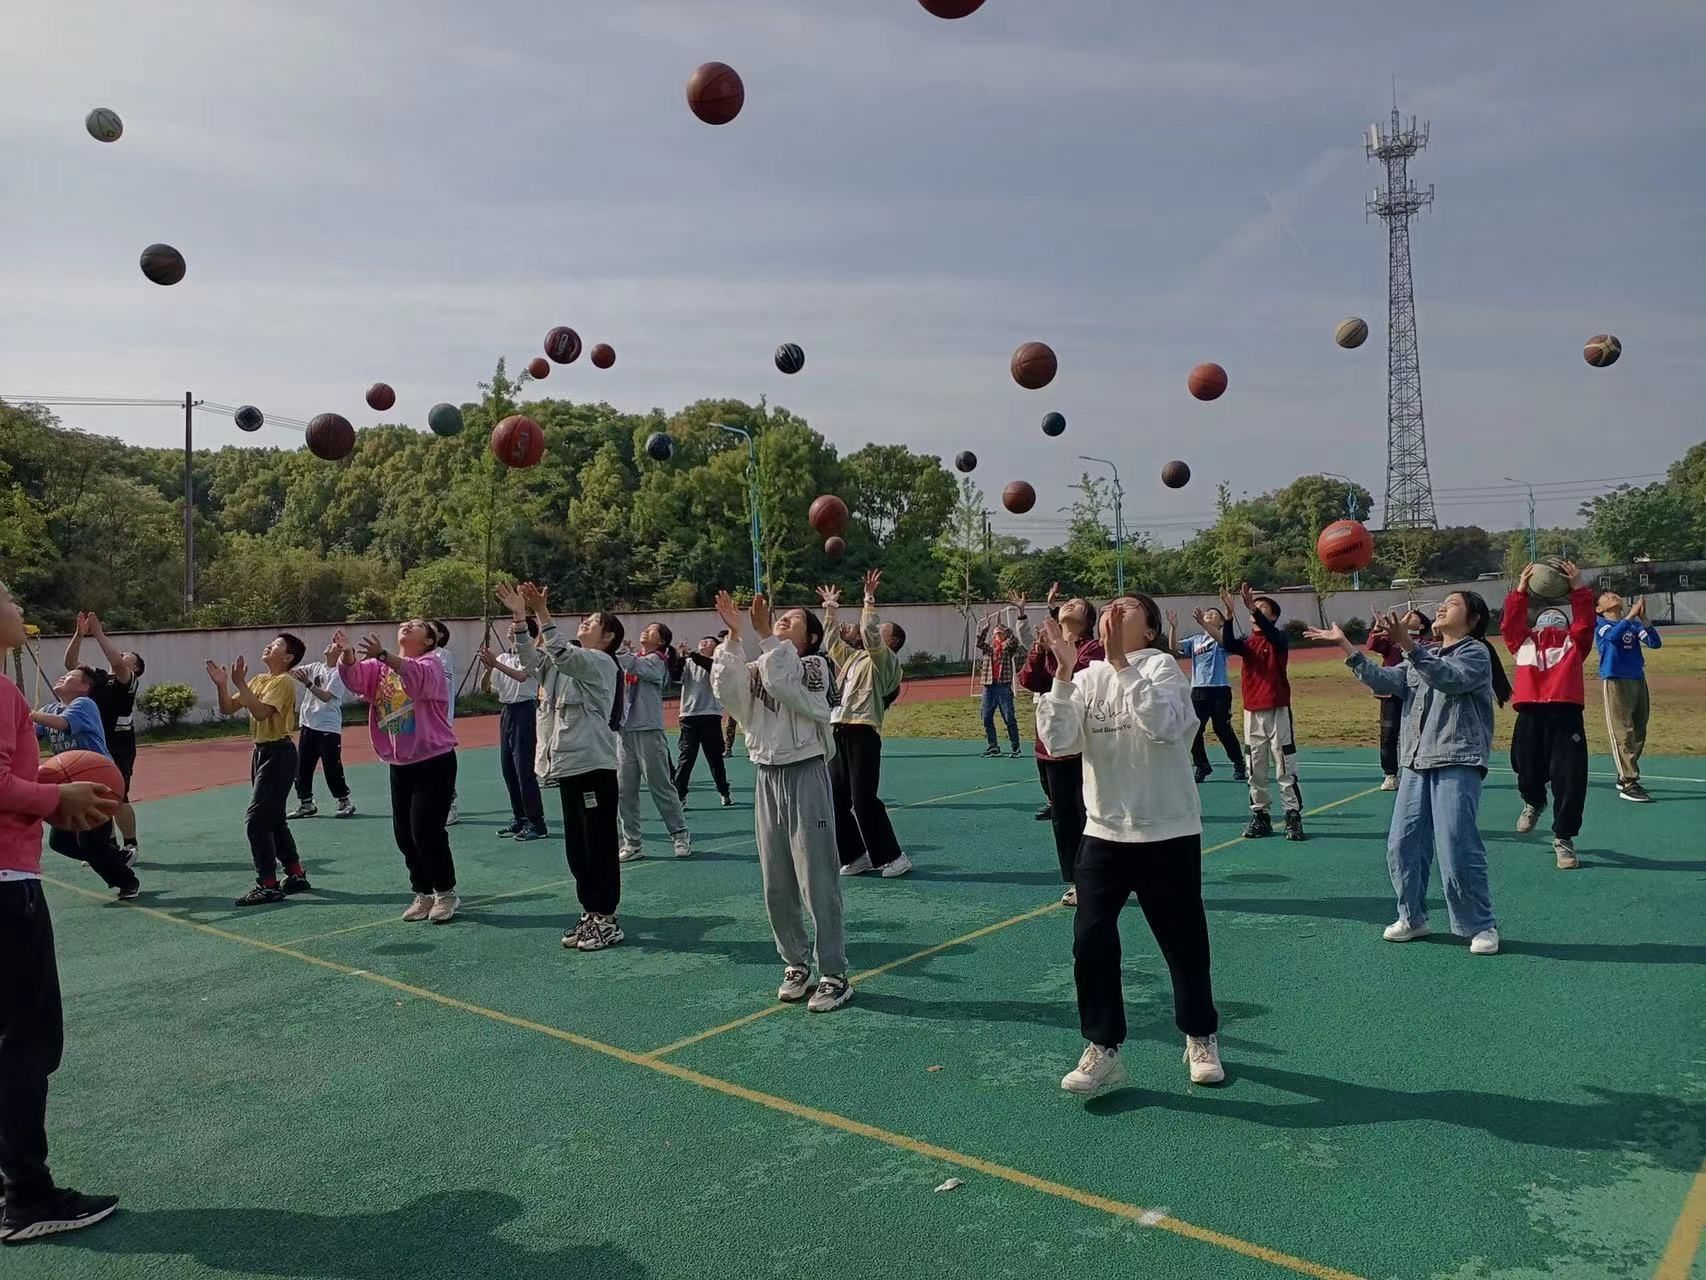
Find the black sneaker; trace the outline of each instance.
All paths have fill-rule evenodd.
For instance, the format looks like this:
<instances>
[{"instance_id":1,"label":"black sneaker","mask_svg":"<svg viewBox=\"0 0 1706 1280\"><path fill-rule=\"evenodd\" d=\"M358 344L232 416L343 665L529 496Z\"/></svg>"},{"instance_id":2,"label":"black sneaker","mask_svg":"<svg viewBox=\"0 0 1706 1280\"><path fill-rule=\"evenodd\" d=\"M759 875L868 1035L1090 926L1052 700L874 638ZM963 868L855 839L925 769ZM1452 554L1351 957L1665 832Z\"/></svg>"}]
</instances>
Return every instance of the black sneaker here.
<instances>
[{"instance_id":1,"label":"black sneaker","mask_svg":"<svg viewBox=\"0 0 1706 1280\"><path fill-rule=\"evenodd\" d=\"M119 887L117 895L119 901L130 901L139 897L141 888L139 878L133 874L129 884Z\"/></svg>"},{"instance_id":2,"label":"black sneaker","mask_svg":"<svg viewBox=\"0 0 1706 1280\"><path fill-rule=\"evenodd\" d=\"M981 754L985 758L998 758L1001 754L999 747L991 745Z\"/></svg>"},{"instance_id":3,"label":"black sneaker","mask_svg":"<svg viewBox=\"0 0 1706 1280\"><path fill-rule=\"evenodd\" d=\"M728 794L723 794L720 798L721 807L727 808L733 806L732 796Z\"/></svg>"},{"instance_id":4,"label":"black sneaker","mask_svg":"<svg viewBox=\"0 0 1706 1280\"><path fill-rule=\"evenodd\" d=\"M1250 821L1243 833L1243 838L1249 839L1265 837L1271 835L1273 830L1269 813L1265 810L1258 810L1252 812Z\"/></svg>"},{"instance_id":5,"label":"black sneaker","mask_svg":"<svg viewBox=\"0 0 1706 1280\"><path fill-rule=\"evenodd\" d=\"M243 896L235 900L235 905L239 907L276 903L284 901L285 895L279 887L257 884Z\"/></svg>"},{"instance_id":6,"label":"black sneaker","mask_svg":"<svg viewBox=\"0 0 1706 1280\"><path fill-rule=\"evenodd\" d=\"M1247 770L1240 768L1234 771L1232 780L1236 783L1242 783L1247 784L1249 780Z\"/></svg>"},{"instance_id":7,"label":"black sneaker","mask_svg":"<svg viewBox=\"0 0 1706 1280\"><path fill-rule=\"evenodd\" d=\"M1045 822L1052 821L1053 814L1052 805L1046 804L1038 809L1035 814L1035 820L1039 822Z\"/></svg>"},{"instance_id":8,"label":"black sneaker","mask_svg":"<svg viewBox=\"0 0 1706 1280\"><path fill-rule=\"evenodd\" d=\"M1289 810L1285 812L1284 823L1286 839L1290 841L1302 841L1306 839L1302 824L1302 816L1300 812Z\"/></svg>"},{"instance_id":9,"label":"black sneaker","mask_svg":"<svg viewBox=\"0 0 1706 1280\"><path fill-rule=\"evenodd\" d=\"M9 1245L23 1244L55 1234L79 1230L95 1225L113 1214L119 1203L117 1196L87 1196L74 1190L60 1188L44 1203L31 1209L8 1202L0 1222L0 1240Z\"/></svg>"},{"instance_id":10,"label":"black sneaker","mask_svg":"<svg viewBox=\"0 0 1706 1280\"><path fill-rule=\"evenodd\" d=\"M136 841L132 840L124 843L122 850L127 868L134 869L139 859L139 849Z\"/></svg>"},{"instance_id":11,"label":"black sneaker","mask_svg":"<svg viewBox=\"0 0 1706 1280\"><path fill-rule=\"evenodd\" d=\"M287 875L282 882L281 891L282 895L292 895L313 890L308 878L304 875Z\"/></svg>"},{"instance_id":12,"label":"black sneaker","mask_svg":"<svg viewBox=\"0 0 1706 1280\"><path fill-rule=\"evenodd\" d=\"M548 830L544 827L535 827L528 825L514 833L513 838L517 843L521 843L544 839L548 838Z\"/></svg>"},{"instance_id":13,"label":"black sneaker","mask_svg":"<svg viewBox=\"0 0 1706 1280\"><path fill-rule=\"evenodd\" d=\"M1194 781L1199 784L1205 781L1212 775L1213 771L1211 767L1207 766L1194 766Z\"/></svg>"},{"instance_id":14,"label":"black sneaker","mask_svg":"<svg viewBox=\"0 0 1706 1280\"><path fill-rule=\"evenodd\" d=\"M496 833L498 838L513 838L525 829L525 824L512 822L510 825L499 829Z\"/></svg>"},{"instance_id":15,"label":"black sneaker","mask_svg":"<svg viewBox=\"0 0 1706 1280\"><path fill-rule=\"evenodd\" d=\"M1022 757L1023 753L1022 747L1016 745L1012 747L1010 754L1010 758L1014 759L1018 759Z\"/></svg>"},{"instance_id":16,"label":"black sneaker","mask_svg":"<svg viewBox=\"0 0 1706 1280\"><path fill-rule=\"evenodd\" d=\"M1619 783L1617 787L1619 796L1623 799L1638 803L1652 803L1654 798L1637 781L1625 784Z\"/></svg>"},{"instance_id":17,"label":"black sneaker","mask_svg":"<svg viewBox=\"0 0 1706 1280\"><path fill-rule=\"evenodd\" d=\"M584 934L591 920L590 913L582 912L576 925L566 931L562 937L562 946L566 949L577 950L580 939Z\"/></svg>"}]
</instances>

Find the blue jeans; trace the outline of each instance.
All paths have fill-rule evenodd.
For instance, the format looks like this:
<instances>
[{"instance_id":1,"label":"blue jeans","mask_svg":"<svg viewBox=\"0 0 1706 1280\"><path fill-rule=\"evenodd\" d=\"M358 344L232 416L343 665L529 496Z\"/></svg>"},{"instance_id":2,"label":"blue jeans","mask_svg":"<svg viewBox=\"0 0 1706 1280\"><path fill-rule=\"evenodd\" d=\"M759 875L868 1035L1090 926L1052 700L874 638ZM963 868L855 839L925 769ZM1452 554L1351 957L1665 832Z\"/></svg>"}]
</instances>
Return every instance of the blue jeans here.
<instances>
[{"instance_id":1,"label":"blue jeans","mask_svg":"<svg viewBox=\"0 0 1706 1280\"><path fill-rule=\"evenodd\" d=\"M1426 897L1432 862L1437 852L1452 933L1468 937L1496 925L1491 903L1486 850L1476 824L1483 779L1482 771L1466 765L1420 770L1402 769L1389 832L1387 858L1391 880L1397 896L1399 921L1413 927L1427 921Z\"/></svg>"},{"instance_id":2,"label":"blue jeans","mask_svg":"<svg viewBox=\"0 0 1706 1280\"><path fill-rule=\"evenodd\" d=\"M998 709L1004 721L1014 752L1020 748L1013 692L1011 683L984 685L982 699L982 720L989 748L997 748L997 735L995 725L995 716Z\"/></svg>"}]
</instances>

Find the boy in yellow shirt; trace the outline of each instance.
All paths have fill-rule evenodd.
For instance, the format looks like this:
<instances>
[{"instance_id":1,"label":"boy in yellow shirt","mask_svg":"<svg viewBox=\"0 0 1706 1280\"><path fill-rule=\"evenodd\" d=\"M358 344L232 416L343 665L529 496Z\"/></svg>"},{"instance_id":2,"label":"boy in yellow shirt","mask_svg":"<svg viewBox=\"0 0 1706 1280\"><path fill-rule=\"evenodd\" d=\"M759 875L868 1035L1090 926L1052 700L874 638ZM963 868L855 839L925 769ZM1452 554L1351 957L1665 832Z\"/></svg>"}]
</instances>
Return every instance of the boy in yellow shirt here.
<instances>
[{"instance_id":1,"label":"boy in yellow shirt","mask_svg":"<svg viewBox=\"0 0 1706 1280\"><path fill-rule=\"evenodd\" d=\"M221 714L230 715L241 709L249 713L254 744L251 761L252 798L246 813L246 831L256 872L256 886L236 901L237 907L279 902L287 895L311 890L286 819L287 802L297 773L298 757L293 735L297 725L298 680L290 673L300 664L306 650L302 640L288 633L280 633L261 653L266 672L248 678L246 660L239 656L228 671L210 660L205 667L215 686ZM285 875L281 886L277 872L282 865Z\"/></svg>"}]
</instances>

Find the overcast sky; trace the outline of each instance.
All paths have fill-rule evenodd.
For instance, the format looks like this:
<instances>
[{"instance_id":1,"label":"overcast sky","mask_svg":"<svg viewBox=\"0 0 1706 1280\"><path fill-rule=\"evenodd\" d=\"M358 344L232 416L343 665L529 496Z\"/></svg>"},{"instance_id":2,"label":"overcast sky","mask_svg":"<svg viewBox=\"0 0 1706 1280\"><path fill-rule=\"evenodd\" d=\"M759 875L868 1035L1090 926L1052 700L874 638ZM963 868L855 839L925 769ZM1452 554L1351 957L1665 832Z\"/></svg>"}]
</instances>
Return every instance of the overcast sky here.
<instances>
[{"instance_id":1,"label":"overcast sky","mask_svg":"<svg viewBox=\"0 0 1706 1280\"><path fill-rule=\"evenodd\" d=\"M1542 482L1541 522L1564 523L1601 478L1652 476L1702 436L1705 253L1706 7L1697 3L1443 2L1411 6L1328 3L989 0L971 19L941 22L910 0L299 0L8 1L0 13L0 221L9 243L0 284L0 394L196 395L300 419L328 409L370 423L360 392L376 378L397 386L396 419L421 425L431 403L469 399L499 354L526 359L557 322L617 348L615 369L558 368L541 392L639 410L726 395L787 405L848 452L873 439L942 454L974 448L991 507L1010 478L1037 484L1037 511L997 526L1052 542L1087 452L1120 465L1130 521L1170 540L1209 518L1216 479L1253 494L1313 469L1342 472L1384 495L1386 235L1362 208L1381 172L1361 150L1368 124L1399 105L1432 121L1432 142L1411 170L1438 202L1413 228L1431 474L1442 523L1520 524L1526 510L1503 476ZM749 96L738 121L713 129L687 113L682 82L709 58L737 66ZM182 442L172 410L69 410L65 422L148 445ZM1062 372L1046 391L1021 391L1006 373L1012 348L1033 337L1057 348ZM136 258L154 240L183 250L189 277L169 290L143 280ZM1187 396L1187 370L1211 358L1230 370L1230 392L1210 405ZM282 429L244 438L229 422L198 415L199 442L298 443ZM120 111L126 136L109 147L87 137L82 118L96 104ZM1587 367L1582 342L1609 329L1626 347L1616 368ZM1371 340L1353 353L1332 344L1333 325L1352 313L1370 320ZM807 370L787 379L770 362L779 341L805 347ZM1177 456L1194 468L1189 489L1162 490L1158 467ZM1037 429L1050 408L1070 421L1055 441Z\"/></svg>"}]
</instances>

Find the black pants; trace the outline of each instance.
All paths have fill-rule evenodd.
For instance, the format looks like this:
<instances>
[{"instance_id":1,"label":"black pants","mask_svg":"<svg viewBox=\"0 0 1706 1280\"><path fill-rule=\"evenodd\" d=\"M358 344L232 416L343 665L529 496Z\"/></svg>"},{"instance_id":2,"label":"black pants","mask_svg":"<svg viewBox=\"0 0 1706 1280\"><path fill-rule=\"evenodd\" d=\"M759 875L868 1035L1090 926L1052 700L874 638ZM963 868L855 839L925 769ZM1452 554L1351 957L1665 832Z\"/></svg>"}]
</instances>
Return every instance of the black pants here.
<instances>
[{"instance_id":1,"label":"black pants","mask_svg":"<svg viewBox=\"0 0 1706 1280\"><path fill-rule=\"evenodd\" d=\"M114 824L109 821L94 829L77 833L50 827L48 846L56 852L89 865L110 888L122 888L136 885L138 877L126 864L124 855L116 840Z\"/></svg>"},{"instance_id":2,"label":"black pants","mask_svg":"<svg viewBox=\"0 0 1706 1280\"><path fill-rule=\"evenodd\" d=\"M125 788L123 800L128 803L130 798L129 793L137 752L136 737L134 731L116 731L109 736L109 750L111 758L123 777Z\"/></svg>"},{"instance_id":3,"label":"black pants","mask_svg":"<svg viewBox=\"0 0 1706 1280\"><path fill-rule=\"evenodd\" d=\"M59 1067L63 1048L63 1017L53 931L46 897L39 880L0 881L0 1046L0 1168L6 1201L21 1207L45 1201L55 1188L47 1163L46 1113L49 1076Z\"/></svg>"},{"instance_id":4,"label":"black pants","mask_svg":"<svg viewBox=\"0 0 1706 1280\"><path fill-rule=\"evenodd\" d=\"M1219 1020L1212 998L1209 940L1201 889L1202 847L1201 833L1153 843L1116 843L1087 835L1082 842L1077 867L1078 904L1074 922L1074 969L1083 1038L1103 1047L1119 1047L1127 1035L1121 976L1120 911L1134 892L1171 974L1176 1026L1189 1037L1216 1034Z\"/></svg>"},{"instance_id":5,"label":"black pants","mask_svg":"<svg viewBox=\"0 0 1706 1280\"><path fill-rule=\"evenodd\" d=\"M1398 757L1403 711L1403 700L1396 697L1382 697L1377 699L1379 706L1379 755L1382 772L1389 777L1395 777L1399 772Z\"/></svg>"},{"instance_id":6,"label":"black pants","mask_svg":"<svg viewBox=\"0 0 1706 1280\"><path fill-rule=\"evenodd\" d=\"M296 846L286 818L286 806L297 772L298 749L291 739L254 744L251 760L252 797L246 813L246 830L258 883L275 882L279 865L288 871L300 865Z\"/></svg>"},{"instance_id":7,"label":"black pants","mask_svg":"<svg viewBox=\"0 0 1706 1280\"><path fill-rule=\"evenodd\" d=\"M545 831L542 797L536 772L537 721L535 702L526 702L503 704L500 718L501 768L515 825L527 824L537 831Z\"/></svg>"},{"instance_id":8,"label":"black pants","mask_svg":"<svg viewBox=\"0 0 1706 1280\"><path fill-rule=\"evenodd\" d=\"M1198 770L1205 770L1210 767L1205 748L1205 731L1211 723L1216 736L1236 771L1243 769L1243 756L1232 721L1232 692L1230 686L1205 686L1192 688L1191 699L1199 724L1192 746L1192 762Z\"/></svg>"},{"instance_id":9,"label":"black pants","mask_svg":"<svg viewBox=\"0 0 1706 1280\"><path fill-rule=\"evenodd\" d=\"M565 851L570 871L576 882L578 899L584 911L604 915L615 915L620 899L620 873L617 811L619 800L618 776L616 770L597 770L559 780L564 826Z\"/></svg>"},{"instance_id":10,"label":"black pants","mask_svg":"<svg viewBox=\"0 0 1706 1280\"><path fill-rule=\"evenodd\" d=\"M300 731L298 754L299 758L296 781L296 794L303 803L312 802L314 773L317 764L323 765L325 778L330 794L337 800L346 800L350 795L342 763L342 734L314 729L304 726Z\"/></svg>"},{"instance_id":11,"label":"black pants","mask_svg":"<svg viewBox=\"0 0 1706 1280\"><path fill-rule=\"evenodd\" d=\"M1511 763L1523 802L1539 811L1545 809L1550 784L1554 813L1552 828L1554 836L1572 840L1580 831L1588 783L1588 758L1582 705L1547 703L1520 706L1512 736Z\"/></svg>"},{"instance_id":12,"label":"black pants","mask_svg":"<svg viewBox=\"0 0 1706 1280\"><path fill-rule=\"evenodd\" d=\"M1052 799L1050 795L1046 766L1047 762L1039 756L1036 761L1039 783L1046 802L1052 805Z\"/></svg>"},{"instance_id":13,"label":"black pants","mask_svg":"<svg viewBox=\"0 0 1706 1280\"><path fill-rule=\"evenodd\" d=\"M841 865L849 865L867 854L873 867L880 868L898 859L902 852L883 801L879 798L882 741L879 732L869 725L837 724L833 730L837 753L830 767L836 823L836 835Z\"/></svg>"},{"instance_id":14,"label":"black pants","mask_svg":"<svg viewBox=\"0 0 1706 1280\"><path fill-rule=\"evenodd\" d=\"M687 797L693 769L702 748L710 769L715 787L720 796L727 798L730 794L724 759L725 753L722 719L720 715L696 715L681 718L679 725L679 746L678 763L674 780L676 790L684 801Z\"/></svg>"},{"instance_id":15,"label":"black pants","mask_svg":"<svg viewBox=\"0 0 1706 1280\"><path fill-rule=\"evenodd\" d=\"M447 828L448 813L454 801L457 772L457 758L454 750L416 763L389 766L394 839L406 863L412 889L418 894L450 892L456 888L456 874Z\"/></svg>"},{"instance_id":16,"label":"black pants","mask_svg":"<svg viewBox=\"0 0 1706 1280\"><path fill-rule=\"evenodd\" d=\"M1062 880L1069 884L1075 883L1075 870L1085 824L1082 781L1082 757L1038 761L1051 809L1052 828Z\"/></svg>"}]
</instances>

